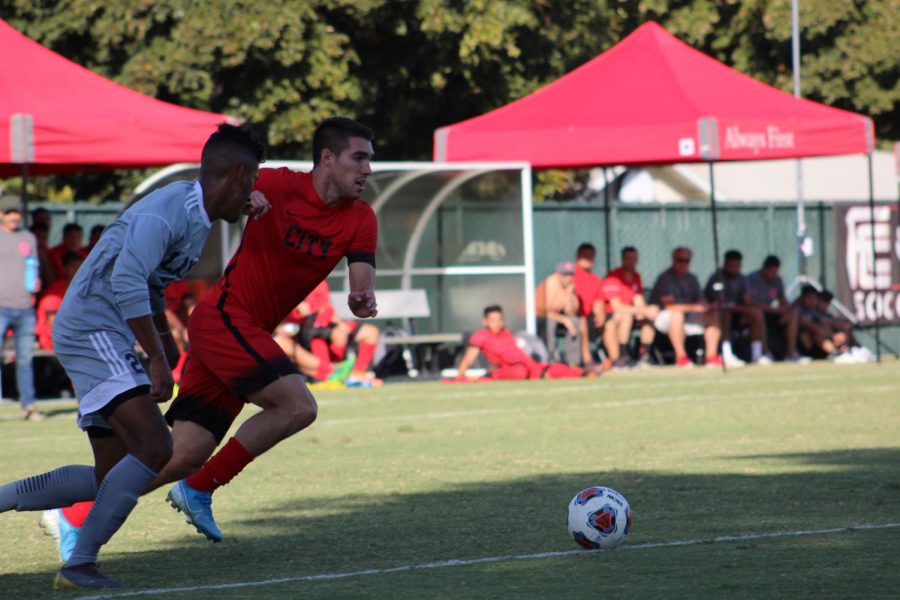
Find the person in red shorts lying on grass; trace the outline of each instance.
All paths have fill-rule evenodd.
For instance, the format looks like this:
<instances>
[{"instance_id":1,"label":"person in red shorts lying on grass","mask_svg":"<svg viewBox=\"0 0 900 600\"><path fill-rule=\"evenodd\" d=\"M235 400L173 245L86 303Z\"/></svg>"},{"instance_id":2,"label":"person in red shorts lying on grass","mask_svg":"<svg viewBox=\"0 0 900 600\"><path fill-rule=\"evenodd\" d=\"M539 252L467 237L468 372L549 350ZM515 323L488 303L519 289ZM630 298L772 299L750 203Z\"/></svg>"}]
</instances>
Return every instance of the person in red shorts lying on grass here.
<instances>
[{"instance_id":1,"label":"person in red shorts lying on grass","mask_svg":"<svg viewBox=\"0 0 900 600\"><path fill-rule=\"evenodd\" d=\"M459 365L457 381L467 381L465 374L482 351L490 364L489 378L503 380L546 379L557 379L578 378L586 376L595 376L595 372L561 363L548 363L535 361L519 347L515 337L505 326L502 308L495 304L484 309L483 328L473 333L468 342L468 346Z\"/></svg>"}]
</instances>

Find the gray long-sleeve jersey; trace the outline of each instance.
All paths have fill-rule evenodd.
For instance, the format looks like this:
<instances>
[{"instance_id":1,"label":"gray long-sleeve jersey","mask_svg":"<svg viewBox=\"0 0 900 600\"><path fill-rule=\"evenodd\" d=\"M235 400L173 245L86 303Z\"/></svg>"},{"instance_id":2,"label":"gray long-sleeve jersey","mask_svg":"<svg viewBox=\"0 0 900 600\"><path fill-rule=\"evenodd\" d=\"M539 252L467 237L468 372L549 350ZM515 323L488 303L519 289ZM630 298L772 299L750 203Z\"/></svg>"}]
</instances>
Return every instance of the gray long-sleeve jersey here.
<instances>
[{"instance_id":1,"label":"gray long-sleeve jersey","mask_svg":"<svg viewBox=\"0 0 900 600\"><path fill-rule=\"evenodd\" d=\"M198 182L178 181L159 189L129 208L106 229L70 284L54 324L54 337L93 331L119 331L131 340L134 336L125 321L164 310L162 292L170 282L183 278L199 259L212 225L202 203L202 191Z\"/></svg>"}]
</instances>

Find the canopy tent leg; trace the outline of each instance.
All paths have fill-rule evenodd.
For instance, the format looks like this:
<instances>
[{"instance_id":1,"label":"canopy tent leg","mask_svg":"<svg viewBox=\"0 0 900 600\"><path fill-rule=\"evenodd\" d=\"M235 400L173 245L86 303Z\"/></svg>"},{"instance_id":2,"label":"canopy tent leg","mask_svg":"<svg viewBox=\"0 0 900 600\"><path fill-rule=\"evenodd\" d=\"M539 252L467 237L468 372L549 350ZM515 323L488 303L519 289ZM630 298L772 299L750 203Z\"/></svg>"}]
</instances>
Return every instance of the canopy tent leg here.
<instances>
[{"instance_id":1,"label":"canopy tent leg","mask_svg":"<svg viewBox=\"0 0 900 600\"><path fill-rule=\"evenodd\" d=\"M30 213L28 206L28 186L29 180L28 165L24 162L21 166L21 174L22 182L21 191L22 221L25 229L27 229L31 226Z\"/></svg>"},{"instance_id":2,"label":"canopy tent leg","mask_svg":"<svg viewBox=\"0 0 900 600\"><path fill-rule=\"evenodd\" d=\"M604 184L604 214L605 236L606 274L611 271L611 241L610 234L611 229L610 216L610 199L608 173L608 169L605 165L603 168Z\"/></svg>"},{"instance_id":3,"label":"canopy tent leg","mask_svg":"<svg viewBox=\"0 0 900 600\"><path fill-rule=\"evenodd\" d=\"M717 211L715 193L714 170L714 161L709 161L709 171L710 193L712 225L714 260L714 274L719 275L719 245L718 234ZM724 282L721 281L714 284L717 311L719 320L720 334L725 331L724 324L725 320L722 302L722 294L724 290ZM723 373L727 373L727 369L723 356L722 361L722 367ZM724 340L720 339L720 343Z\"/></svg>"},{"instance_id":4,"label":"canopy tent leg","mask_svg":"<svg viewBox=\"0 0 900 600\"><path fill-rule=\"evenodd\" d=\"M867 156L868 176L868 182L870 218L870 226L872 261L873 268L877 263L875 217L874 188L873 161L873 152L871 148ZM876 357L877 362L881 363L880 316L880 312L876 304L875 317L875 335ZM875 292L878 293L877 275L875 278Z\"/></svg>"}]
</instances>

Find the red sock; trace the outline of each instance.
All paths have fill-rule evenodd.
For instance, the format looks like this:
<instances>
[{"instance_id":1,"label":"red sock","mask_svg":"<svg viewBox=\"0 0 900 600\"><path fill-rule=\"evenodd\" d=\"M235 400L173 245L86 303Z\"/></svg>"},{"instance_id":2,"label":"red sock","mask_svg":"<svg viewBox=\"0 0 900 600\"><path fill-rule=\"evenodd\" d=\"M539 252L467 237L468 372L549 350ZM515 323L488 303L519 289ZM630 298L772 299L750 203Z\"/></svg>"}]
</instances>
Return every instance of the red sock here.
<instances>
[{"instance_id":1,"label":"red sock","mask_svg":"<svg viewBox=\"0 0 900 600\"><path fill-rule=\"evenodd\" d=\"M219 451L204 464L201 470L187 478L186 482L191 487L200 491L212 492L219 487L228 483L245 467L252 461L253 457L236 438L232 437Z\"/></svg>"},{"instance_id":2,"label":"red sock","mask_svg":"<svg viewBox=\"0 0 900 600\"><path fill-rule=\"evenodd\" d=\"M362 342L358 344L357 351L357 357L354 365L353 370L357 372L366 372L371 364L375 352L376 346L371 343Z\"/></svg>"},{"instance_id":3,"label":"red sock","mask_svg":"<svg viewBox=\"0 0 900 600\"><path fill-rule=\"evenodd\" d=\"M81 528L87 516L93 505L93 501L86 501L84 502L79 502L70 506L61 509L62 513L65 518L73 527Z\"/></svg>"},{"instance_id":4,"label":"red sock","mask_svg":"<svg viewBox=\"0 0 900 600\"><path fill-rule=\"evenodd\" d=\"M344 359L346 354L346 346L338 345L332 342L329 347L329 351L331 356L335 357L336 360L340 361Z\"/></svg>"},{"instance_id":5,"label":"red sock","mask_svg":"<svg viewBox=\"0 0 900 600\"><path fill-rule=\"evenodd\" d=\"M330 357L327 343L323 340L318 338L312 340L310 344L310 352L319 359L319 364L316 370L315 378L319 381L325 381L333 370L333 366Z\"/></svg>"}]
</instances>

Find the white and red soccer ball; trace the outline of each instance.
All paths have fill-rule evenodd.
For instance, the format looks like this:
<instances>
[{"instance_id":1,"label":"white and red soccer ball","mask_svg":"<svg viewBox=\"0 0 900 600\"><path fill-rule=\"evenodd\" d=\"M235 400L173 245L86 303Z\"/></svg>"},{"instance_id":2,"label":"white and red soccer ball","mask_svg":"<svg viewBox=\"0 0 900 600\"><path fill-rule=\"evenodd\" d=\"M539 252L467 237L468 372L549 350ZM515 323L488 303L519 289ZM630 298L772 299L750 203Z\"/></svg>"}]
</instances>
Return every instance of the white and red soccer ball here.
<instances>
[{"instance_id":1,"label":"white and red soccer ball","mask_svg":"<svg viewBox=\"0 0 900 600\"><path fill-rule=\"evenodd\" d=\"M626 499L618 492L608 487L594 486L585 489L575 495L568 507L567 520L568 530L575 541L585 549L612 549L622 544L631 529L632 523L632 511Z\"/></svg>"}]
</instances>

